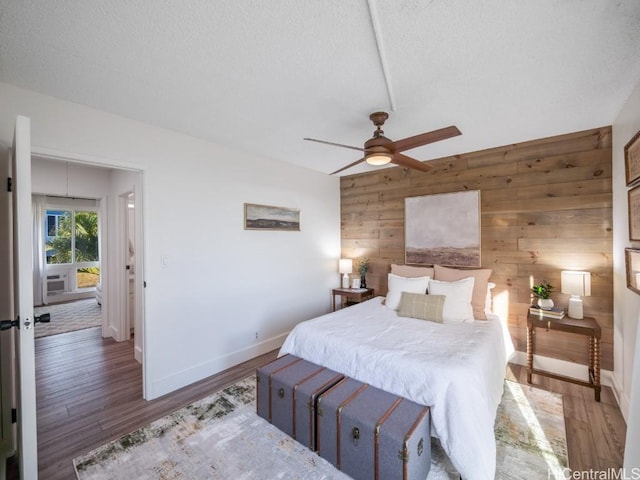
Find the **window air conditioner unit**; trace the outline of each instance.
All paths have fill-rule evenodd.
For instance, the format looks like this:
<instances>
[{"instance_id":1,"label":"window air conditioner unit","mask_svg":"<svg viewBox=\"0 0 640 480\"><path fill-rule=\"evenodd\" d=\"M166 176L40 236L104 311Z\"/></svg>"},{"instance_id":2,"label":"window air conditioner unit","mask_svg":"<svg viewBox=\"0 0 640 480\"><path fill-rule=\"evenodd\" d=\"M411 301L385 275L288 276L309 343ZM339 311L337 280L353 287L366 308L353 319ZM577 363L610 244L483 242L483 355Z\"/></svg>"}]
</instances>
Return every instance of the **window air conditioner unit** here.
<instances>
[{"instance_id":1,"label":"window air conditioner unit","mask_svg":"<svg viewBox=\"0 0 640 480\"><path fill-rule=\"evenodd\" d=\"M64 273L65 274L47 275L47 294L55 294L62 293L68 291L68 274Z\"/></svg>"}]
</instances>

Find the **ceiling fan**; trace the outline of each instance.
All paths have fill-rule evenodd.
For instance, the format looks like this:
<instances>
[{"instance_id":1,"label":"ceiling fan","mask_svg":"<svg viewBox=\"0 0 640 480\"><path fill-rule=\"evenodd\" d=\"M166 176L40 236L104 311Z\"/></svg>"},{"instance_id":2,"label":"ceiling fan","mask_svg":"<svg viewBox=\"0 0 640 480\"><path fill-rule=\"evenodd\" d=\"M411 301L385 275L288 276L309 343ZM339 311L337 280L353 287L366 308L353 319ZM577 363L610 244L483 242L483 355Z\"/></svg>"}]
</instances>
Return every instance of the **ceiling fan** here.
<instances>
[{"instance_id":1,"label":"ceiling fan","mask_svg":"<svg viewBox=\"0 0 640 480\"><path fill-rule=\"evenodd\" d=\"M373 112L369 118L376 127L372 138L366 141L363 148L346 145L310 138L304 138L304 140L357 150L365 152L364 157L331 173L333 175L356 165L364 161L372 165L382 165L393 163L403 167L410 168L425 172L430 171L432 167L415 159L405 155L400 152L450 138L462 134L456 126L451 126L399 140L393 141L386 137L381 127L389 116L386 112Z\"/></svg>"}]
</instances>

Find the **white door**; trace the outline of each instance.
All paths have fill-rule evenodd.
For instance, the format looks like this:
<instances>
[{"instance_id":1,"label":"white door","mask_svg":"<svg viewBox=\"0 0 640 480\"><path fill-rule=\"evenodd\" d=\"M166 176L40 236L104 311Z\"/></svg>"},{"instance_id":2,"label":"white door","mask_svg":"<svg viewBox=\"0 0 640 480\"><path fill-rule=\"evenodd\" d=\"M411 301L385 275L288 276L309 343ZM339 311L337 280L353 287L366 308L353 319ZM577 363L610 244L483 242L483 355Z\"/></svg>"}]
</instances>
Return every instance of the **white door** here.
<instances>
[{"instance_id":1,"label":"white door","mask_svg":"<svg viewBox=\"0 0 640 480\"><path fill-rule=\"evenodd\" d=\"M12 235L12 209L11 194L3 192L0 196L0 286L0 317L3 329L0 333L0 422L2 427L0 431L0 479L4 479L5 459L15 453L15 427L12 421L12 409L15 405L14 389L15 381L15 374L13 366L15 338L10 319L13 319L13 263L11 255ZM11 177L11 164L9 156L0 156L0 178L4 182Z\"/></svg>"},{"instance_id":2,"label":"white door","mask_svg":"<svg viewBox=\"0 0 640 480\"><path fill-rule=\"evenodd\" d=\"M21 479L37 479L38 473L37 450L36 406L35 358L34 339L33 292L32 267L32 222L31 199L31 157L30 118L19 116L16 121L12 154L12 192L13 214L13 263L14 319L18 320L18 328L14 329L16 341L16 350L15 365L17 376L16 384L17 412L17 453Z\"/></svg>"}]
</instances>

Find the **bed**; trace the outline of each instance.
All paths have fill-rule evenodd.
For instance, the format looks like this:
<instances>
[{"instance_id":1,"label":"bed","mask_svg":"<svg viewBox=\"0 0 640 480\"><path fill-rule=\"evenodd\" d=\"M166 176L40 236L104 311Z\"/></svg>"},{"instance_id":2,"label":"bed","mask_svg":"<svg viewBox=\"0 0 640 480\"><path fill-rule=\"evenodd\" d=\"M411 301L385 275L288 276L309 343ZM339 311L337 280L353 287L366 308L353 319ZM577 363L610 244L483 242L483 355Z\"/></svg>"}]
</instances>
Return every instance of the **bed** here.
<instances>
[{"instance_id":1,"label":"bed","mask_svg":"<svg viewBox=\"0 0 640 480\"><path fill-rule=\"evenodd\" d=\"M443 448L464 479L494 479L496 456L494 425L497 408L502 395L507 358L513 351L509 335L499 317L488 312L487 320L456 323L440 323L402 316L384 304L385 297L377 297L359 304L298 324L287 337L280 351L280 356L289 353L340 372L358 380L430 407L432 418L432 435L439 438Z\"/></svg>"}]
</instances>

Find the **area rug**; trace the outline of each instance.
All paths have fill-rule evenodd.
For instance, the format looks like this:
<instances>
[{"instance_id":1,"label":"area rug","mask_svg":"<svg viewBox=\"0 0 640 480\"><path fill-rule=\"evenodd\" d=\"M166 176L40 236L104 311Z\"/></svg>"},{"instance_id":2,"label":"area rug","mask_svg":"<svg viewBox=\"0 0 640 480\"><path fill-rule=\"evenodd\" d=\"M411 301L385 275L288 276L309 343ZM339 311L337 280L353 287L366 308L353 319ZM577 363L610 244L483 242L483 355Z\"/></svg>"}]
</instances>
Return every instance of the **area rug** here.
<instances>
[{"instance_id":1,"label":"area rug","mask_svg":"<svg viewBox=\"0 0 640 480\"><path fill-rule=\"evenodd\" d=\"M49 313L52 317L50 323L35 323L35 338L37 338L100 326L102 322L102 316L101 307L94 298L90 298L66 303L54 304L34 308L34 315L40 315L44 313Z\"/></svg>"},{"instance_id":2,"label":"area rug","mask_svg":"<svg viewBox=\"0 0 640 480\"><path fill-rule=\"evenodd\" d=\"M350 479L329 463L255 414L255 377L250 377L223 390L75 459L74 466L79 480L136 479L190 480L219 479L247 480L252 479ZM562 399L560 395L505 380L505 389L496 420L497 456L497 479L563 478L563 470L567 465L567 452ZM428 479L433 480L460 478L436 440L432 438L432 464Z\"/></svg>"}]
</instances>

